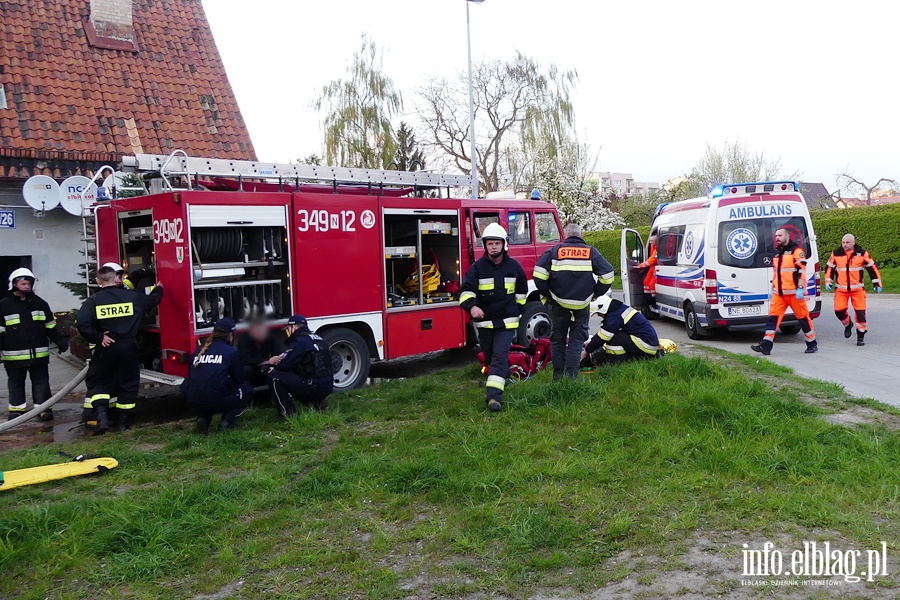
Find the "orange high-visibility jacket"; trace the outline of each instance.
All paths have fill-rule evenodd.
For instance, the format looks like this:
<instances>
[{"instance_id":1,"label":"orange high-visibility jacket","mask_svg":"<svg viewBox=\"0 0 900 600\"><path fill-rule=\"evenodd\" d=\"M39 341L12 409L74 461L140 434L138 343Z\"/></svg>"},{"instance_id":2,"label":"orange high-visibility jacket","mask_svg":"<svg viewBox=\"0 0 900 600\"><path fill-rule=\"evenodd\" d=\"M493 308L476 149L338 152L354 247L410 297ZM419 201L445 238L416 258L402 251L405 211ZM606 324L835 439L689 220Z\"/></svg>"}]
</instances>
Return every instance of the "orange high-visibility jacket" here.
<instances>
[{"instance_id":1,"label":"orange high-visibility jacket","mask_svg":"<svg viewBox=\"0 0 900 600\"><path fill-rule=\"evenodd\" d=\"M800 290L805 288L806 277L805 272L807 262L804 251L795 242L791 242L787 246L780 248L774 258L773 265L773 291L779 295L792 294L801 286Z\"/></svg>"},{"instance_id":2,"label":"orange high-visibility jacket","mask_svg":"<svg viewBox=\"0 0 900 600\"><path fill-rule=\"evenodd\" d=\"M655 268L658 263L657 252L657 245L653 245L650 250L650 255L648 259L640 264L639 268L644 269L645 267L648 271L643 280L643 286L645 293L651 293L655 291L656 279L656 275Z\"/></svg>"},{"instance_id":3,"label":"orange high-visibility jacket","mask_svg":"<svg viewBox=\"0 0 900 600\"><path fill-rule=\"evenodd\" d=\"M826 284L832 283L832 273L837 272L837 289L851 291L864 288L864 271L868 272L874 286L881 286L880 273L875 263L871 258L868 252L856 244L853 250L847 254L841 246L831 253L827 265L825 276Z\"/></svg>"}]
</instances>

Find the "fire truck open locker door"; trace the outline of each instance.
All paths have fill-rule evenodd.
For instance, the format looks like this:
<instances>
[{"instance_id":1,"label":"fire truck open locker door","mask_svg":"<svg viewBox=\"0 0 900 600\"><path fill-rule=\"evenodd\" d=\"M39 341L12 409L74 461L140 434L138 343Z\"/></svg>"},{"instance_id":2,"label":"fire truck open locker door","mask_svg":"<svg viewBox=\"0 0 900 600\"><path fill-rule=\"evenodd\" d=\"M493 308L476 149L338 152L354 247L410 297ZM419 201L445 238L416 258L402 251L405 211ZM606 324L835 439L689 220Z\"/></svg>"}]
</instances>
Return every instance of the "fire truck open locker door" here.
<instances>
[{"instance_id":1,"label":"fire truck open locker door","mask_svg":"<svg viewBox=\"0 0 900 600\"><path fill-rule=\"evenodd\" d=\"M460 251L459 213L455 210L385 208L383 216L384 230L384 256L387 359L461 347L465 344L464 316L458 305L458 292L460 281Z\"/></svg>"}]
</instances>

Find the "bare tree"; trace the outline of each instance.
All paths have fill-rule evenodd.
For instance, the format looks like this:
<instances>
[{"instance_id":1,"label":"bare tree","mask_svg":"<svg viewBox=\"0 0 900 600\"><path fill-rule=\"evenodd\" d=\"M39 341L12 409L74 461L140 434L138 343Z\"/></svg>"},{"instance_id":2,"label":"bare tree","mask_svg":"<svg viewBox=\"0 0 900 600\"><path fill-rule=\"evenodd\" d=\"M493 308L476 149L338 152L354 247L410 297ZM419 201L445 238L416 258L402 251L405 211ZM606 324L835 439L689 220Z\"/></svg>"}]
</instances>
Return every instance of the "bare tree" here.
<instances>
[{"instance_id":1,"label":"bare tree","mask_svg":"<svg viewBox=\"0 0 900 600\"><path fill-rule=\"evenodd\" d=\"M882 177L870 186L846 172L841 172L836 177L836 183L840 188L848 191L857 190L858 193L865 193L866 201L866 206L871 205L872 201L872 193L876 190L881 188L883 184L887 184L888 189L895 190L898 188L898 182L894 179Z\"/></svg>"},{"instance_id":2,"label":"bare tree","mask_svg":"<svg viewBox=\"0 0 900 600\"><path fill-rule=\"evenodd\" d=\"M769 160L762 152L754 152L739 140L733 143L726 141L722 149L717 149L707 145L706 151L686 177L688 182L679 185L677 191L680 197L697 197L707 195L714 187L727 183L781 180L799 180L800 172L795 172L788 174L783 173L780 159Z\"/></svg>"},{"instance_id":3,"label":"bare tree","mask_svg":"<svg viewBox=\"0 0 900 600\"><path fill-rule=\"evenodd\" d=\"M334 80L323 87L313 105L316 110L326 113L323 120L324 142L324 157L328 164L383 169L395 158L396 142L391 120L402 108L401 94L395 89L392 79L383 73L381 54L373 41L363 34L360 49L355 53L345 79Z\"/></svg>"},{"instance_id":4,"label":"bare tree","mask_svg":"<svg viewBox=\"0 0 900 600\"><path fill-rule=\"evenodd\" d=\"M510 148L536 145L539 140L548 139L555 147L573 124L574 115L570 95L578 75L573 71L561 71L553 64L546 71L535 61L519 53L514 60L508 61L494 60L473 65L473 87L475 99L476 143L478 174L485 192L497 190L510 170ZM454 166L462 172L470 172L468 76L461 73L452 79L434 78L418 91L420 101L417 109L430 144L435 152L449 156Z\"/></svg>"}]
</instances>

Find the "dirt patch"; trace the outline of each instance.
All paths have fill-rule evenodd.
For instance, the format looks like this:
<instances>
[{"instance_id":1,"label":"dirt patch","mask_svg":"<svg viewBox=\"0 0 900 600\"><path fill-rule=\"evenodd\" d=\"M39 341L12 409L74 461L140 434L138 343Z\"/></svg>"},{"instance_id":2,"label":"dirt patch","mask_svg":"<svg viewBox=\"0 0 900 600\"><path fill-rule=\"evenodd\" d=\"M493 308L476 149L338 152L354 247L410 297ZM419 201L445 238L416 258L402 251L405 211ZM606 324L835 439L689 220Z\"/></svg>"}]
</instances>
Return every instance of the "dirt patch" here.
<instances>
[{"instance_id":1,"label":"dirt patch","mask_svg":"<svg viewBox=\"0 0 900 600\"><path fill-rule=\"evenodd\" d=\"M198 594L193 597L193 600L222 600L233 597L237 593L238 593L244 584L244 580L240 580L234 583L226 585L216 592L209 594Z\"/></svg>"}]
</instances>

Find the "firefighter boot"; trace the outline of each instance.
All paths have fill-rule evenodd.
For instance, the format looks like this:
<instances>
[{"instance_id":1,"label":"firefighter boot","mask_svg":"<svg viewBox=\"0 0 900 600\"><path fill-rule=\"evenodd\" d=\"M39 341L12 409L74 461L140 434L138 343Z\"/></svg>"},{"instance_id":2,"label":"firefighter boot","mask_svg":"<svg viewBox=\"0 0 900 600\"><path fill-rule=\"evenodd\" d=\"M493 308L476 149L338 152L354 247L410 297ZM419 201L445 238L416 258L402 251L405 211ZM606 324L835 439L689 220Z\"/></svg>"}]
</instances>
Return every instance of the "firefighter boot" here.
<instances>
[{"instance_id":1,"label":"firefighter boot","mask_svg":"<svg viewBox=\"0 0 900 600\"><path fill-rule=\"evenodd\" d=\"M222 419L218 427L218 431L223 431L235 429L236 423L230 420Z\"/></svg>"},{"instance_id":2,"label":"firefighter boot","mask_svg":"<svg viewBox=\"0 0 900 600\"><path fill-rule=\"evenodd\" d=\"M849 320L847 324L844 329L844 337L849 339L851 337L854 324L852 320Z\"/></svg>"},{"instance_id":3,"label":"firefighter boot","mask_svg":"<svg viewBox=\"0 0 900 600\"><path fill-rule=\"evenodd\" d=\"M207 418L202 416L198 416L196 420L196 433L203 435L207 435L209 430L210 424L210 420Z\"/></svg>"},{"instance_id":4,"label":"firefighter boot","mask_svg":"<svg viewBox=\"0 0 900 600\"><path fill-rule=\"evenodd\" d=\"M94 433L96 435L104 434L108 430L109 426L108 414L106 406L95 406L96 416L96 427Z\"/></svg>"},{"instance_id":5,"label":"firefighter boot","mask_svg":"<svg viewBox=\"0 0 900 600\"><path fill-rule=\"evenodd\" d=\"M807 342L806 345L807 345L806 349L803 353L809 354L816 353L818 348L817 349L817 344L816 340L811 342Z\"/></svg>"},{"instance_id":6,"label":"firefighter boot","mask_svg":"<svg viewBox=\"0 0 900 600\"><path fill-rule=\"evenodd\" d=\"M48 410L42 411L39 415L39 420L45 422L54 420L54 415L51 408L46 409Z\"/></svg>"},{"instance_id":7,"label":"firefighter boot","mask_svg":"<svg viewBox=\"0 0 900 600\"><path fill-rule=\"evenodd\" d=\"M118 427L118 432L124 432L129 430L131 424L129 411L123 410L119 410Z\"/></svg>"},{"instance_id":8,"label":"firefighter boot","mask_svg":"<svg viewBox=\"0 0 900 600\"><path fill-rule=\"evenodd\" d=\"M864 346L865 344L864 338L866 333L865 331L857 331L857 340L856 345L859 346Z\"/></svg>"}]
</instances>

